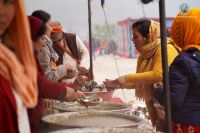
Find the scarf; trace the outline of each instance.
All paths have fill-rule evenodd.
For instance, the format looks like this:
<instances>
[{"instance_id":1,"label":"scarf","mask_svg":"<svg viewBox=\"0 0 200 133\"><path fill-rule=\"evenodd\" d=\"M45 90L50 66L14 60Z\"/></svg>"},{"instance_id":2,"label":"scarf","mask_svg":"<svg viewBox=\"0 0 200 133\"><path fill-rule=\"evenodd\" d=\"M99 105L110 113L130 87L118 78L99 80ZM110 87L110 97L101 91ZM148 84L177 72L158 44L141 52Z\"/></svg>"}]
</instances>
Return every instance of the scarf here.
<instances>
[{"instance_id":1,"label":"scarf","mask_svg":"<svg viewBox=\"0 0 200 133\"><path fill-rule=\"evenodd\" d=\"M14 52L9 49L4 45L0 43L0 74L7 80L8 80L11 87L16 90L16 91L20 96L23 102L26 107L31 108L35 107L37 103L38 94L37 85L37 71L35 62L33 54L33 51L31 39L27 17L25 12L24 1L22 0L16 0L14 4L15 4L15 15L10 25L4 34L1 41L15 51Z\"/></svg>"},{"instance_id":2,"label":"scarf","mask_svg":"<svg viewBox=\"0 0 200 133\"><path fill-rule=\"evenodd\" d=\"M151 20L151 24L149 28L149 39L150 43L142 47L139 51L140 51L140 55L138 59L136 72L139 73L150 71L152 70L154 63L154 56L156 52L161 45L160 36L160 27L159 23L155 22L156 21ZM152 85L146 84L136 84L135 90L136 88L136 94L135 94L137 98L142 99L146 101L150 101L152 99L153 93L153 89Z\"/></svg>"},{"instance_id":3,"label":"scarf","mask_svg":"<svg viewBox=\"0 0 200 133\"><path fill-rule=\"evenodd\" d=\"M155 54L158 49L161 48L161 39L159 38L158 37L155 41L141 48L141 54L138 59L136 72L139 73L150 71L153 69L154 65ZM142 100L148 101L152 100L153 96L153 85L151 84L136 84L136 97ZM172 44L177 51L181 51L180 50L174 43L171 39L167 38L167 44Z\"/></svg>"},{"instance_id":4,"label":"scarf","mask_svg":"<svg viewBox=\"0 0 200 133\"><path fill-rule=\"evenodd\" d=\"M198 8L193 8L184 16L183 14L179 13L174 20L171 29L171 35L174 42L184 51L185 51L190 48L198 48L196 49L200 50L200 9Z\"/></svg>"},{"instance_id":5,"label":"scarf","mask_svg":"<svg viewBox=\"0 0 200 133\"><path fill-rule=\"evenodd\" d=\"M160 29L160 24L154 21L151 21L151 24L149 30L149 37L150 43L144 46L139 50L141 54L140 55L138 59L136 72L139 73L150 71L153 69L155 60L155 54L157 51L157 50L161 48ZM155 126L157 121L159 120L159 117L155 107L154 108L153 95L154 97L153 90L153 84L136 84L135 89L135 95L138 99L143 100L145 101L147 109L149 113L151 121L153 126ZM171 44L178 50L175 45L171 39L167 38L167 44Z\"/></svg>"},{"instance_id":6,"label":"scarf","mask_svg":"<svg viewBox=\"0 0 200 133\"><path fill-rule=\"evenodd\" d=\"M50 53L50 57L55 63L57 61L59 57L57 53L55 51L52 46L53 46L53 42L49 37L45 35L44 37L46 44L46 45L49 49Z\"/></svg>"}]
</instances>

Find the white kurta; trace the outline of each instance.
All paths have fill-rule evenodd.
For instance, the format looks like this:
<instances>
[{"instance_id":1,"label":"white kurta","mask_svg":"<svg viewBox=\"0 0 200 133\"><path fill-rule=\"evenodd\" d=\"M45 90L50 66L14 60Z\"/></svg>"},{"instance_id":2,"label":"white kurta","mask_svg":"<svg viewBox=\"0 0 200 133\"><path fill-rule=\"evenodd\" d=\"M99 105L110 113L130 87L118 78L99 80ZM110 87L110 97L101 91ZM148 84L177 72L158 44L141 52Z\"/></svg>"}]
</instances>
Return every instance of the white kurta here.
<instances>
[{"instance_id":1,"label":"white kurta","mask_svg":"<svg viewBox=\"0 0 200 133\"><path fill-rule=\"evenodd\" d=\"M75 71L78 67L85 67L83 68L89 69L90 63L89 56L89 52L85 45L84 44L78 36L76 36L76 42L79 54L81 55L81 58L80 65L78 66L77 62L69 55L65 52L63 56L63 64L68 64L72 65L72 66ZM75 78L70 79L64 80L64 82L74 82ZM68 51L70 51L68 47L66 47Z\"/></svg>"}]
</instances>

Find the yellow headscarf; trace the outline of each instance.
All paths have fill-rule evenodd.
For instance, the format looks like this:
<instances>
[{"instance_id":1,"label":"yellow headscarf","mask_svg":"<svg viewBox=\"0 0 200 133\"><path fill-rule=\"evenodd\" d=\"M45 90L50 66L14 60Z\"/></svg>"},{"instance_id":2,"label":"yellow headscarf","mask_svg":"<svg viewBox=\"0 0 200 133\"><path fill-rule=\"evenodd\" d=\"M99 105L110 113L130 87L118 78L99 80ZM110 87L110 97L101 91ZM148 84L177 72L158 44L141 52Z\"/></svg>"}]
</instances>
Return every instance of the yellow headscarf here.
<instances>
[{"instance_id":1,"label":"yellow headscarf","mask_svg":"<svg viewBox=\"0 0 200 133\"><path fill-rule=\"evenodd\" d=\"M9 81L10 84L16 91L20 96L23 102L26 107L35 107L37 103L38 96L37 81L37 72L35 60L33 55L33 51L31 38L28 21L25 11L24 2L23 0L15 0L14 4L15 8L15 15L10 25L7 30L2 39L3 43L4 43L14 50L14 52L9 49L4 45L0 44L0 73L5 79Z\"/></svg>"},{"instance_id":2,"label":"yellow headscarf","mask_svg":"<svg viewBox=\"0 0 200 133\"><path fill-rule=\"evenodd\" d=\"M180 13L178 14L174 20L171 30L171 35L174 42L184 51L188 49L189 48L193 47L198 49L199 51L200 49L200 8L191 8L187 15L183 15Z\"/></svg>"}]
</instances>

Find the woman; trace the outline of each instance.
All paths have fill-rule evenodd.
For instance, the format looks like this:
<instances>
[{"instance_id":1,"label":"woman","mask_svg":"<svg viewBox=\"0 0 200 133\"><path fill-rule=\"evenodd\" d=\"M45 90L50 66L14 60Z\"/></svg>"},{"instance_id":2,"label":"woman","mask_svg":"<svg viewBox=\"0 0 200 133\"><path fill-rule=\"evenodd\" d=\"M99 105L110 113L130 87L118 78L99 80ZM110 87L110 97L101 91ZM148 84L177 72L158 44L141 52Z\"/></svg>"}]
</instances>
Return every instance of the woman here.
<instances>
[{"instance_id":1,"label":"woman","mask_svg":"<svg viewBox=\"0 0 200 133\"><path fill-rule=\"evenodd\" d=\"M29 116L31 127L31 131L34 132L41 130L40 121L41 123L41 118L44 114L44 103L43 99L46 98L48 98L58 100L73 101L77 99L78 98L84 97L84 94L78 91L76 92L72 87L74 86L64 83L58 83L50 81L46 79L38 61L37 56L38 53L41 52L42 48L46 45L45 42L44 35L45 37L46 27L44 23L39 19L35 17L31 16L29 16L29 20L31 29L31 35L33 43L33 46L35 54L35 58L37 63L38 71L38 81L39 95L39 99L38 104L35 109L29 110Z\"/></svg>"},{"instance_id":2,"label":"woman","mask_svg":"<svg viewBox=\"0 0 200 133\"><path fill-rule=\"evenodd\" d=\"M159 124L158 114L156 113L156 109L154 108L153 95L153 84L162 81L162 66L161 51L160 30L160 26L158 22L147 20L140 20L138 21L132 25L133 35L133 41L137 50L141 53L138 59L137 66L137 73L135 74L128 74L120 77L114 80L106 80L105 83L106 86L112 88L135 88L136 92L135 94L137 98L138 98L145 101L150 117L153 126L156 126L158 130L161 130L157 124ZM173 43L170 39L167 39L168 61L169 66L171 63L178 54L178 52Z\"/></svg>"},{"instance_id":3,"label":"woman","mask_svg":"<svg viewBox=\"0 0 200 133\"><path fill-rule=\"evenodd\" d=\"M177 45L182 49L182 53L177 57L171 65L169 71L170 87L171 107L173 127L173 133L179 132L186 133L194 132L192 133L199 133L200 131L200 89L199 91L200 85L200 8L197 9L191 9L185 16L179 13L173 22L171 30L171 34L172 38ZM160 97L161 101L159 102L163 103L163 101Z\"/></svg>"},{"instance_id":4,"label":"woman","mask_svg":"<svg viewBox=\"0 0 200 133\"><path fill-rule=\"evenodd\" d=\"M42 10L37 10L33 12L31 16L37 17L38 18L43 21L44 25L45 23L46 29L47 29L45 33L44 38L46 45L42 48L41 52L39 52L37 56L43 71L44 71L45 74L47 79L55 81L58 81L66 77L72 78L70 76L70 75L75 76L72 74L76 74L72 72L72 67L71 65L67 63L63 65L64 64L58 65L56 65L56 60L57 62L59 57L58 55L52 47L52 43L53 43L51 39L50 40L51 29L50 25L51 21L51 15L46 12Z\"/></svg>"},{"instance_id":5,"label":"woman","mask_svg":"<svg viewBox=\"0 0 200 133\"><path fill-rule=\"evenodd\" d=\"M37 77L37 73L36 66L34 60L30 35L29 30L28 23L25 11L24 4L23 0L0 0L0 36L1 40L0 45L0 102L0 132L6 133L7 132L12 133L16 133L20 132L29 133L30 131L26 108L32 108L36 106L37 102L37 96L38 96L36 79Z\"/></svg>"}]
</instances>

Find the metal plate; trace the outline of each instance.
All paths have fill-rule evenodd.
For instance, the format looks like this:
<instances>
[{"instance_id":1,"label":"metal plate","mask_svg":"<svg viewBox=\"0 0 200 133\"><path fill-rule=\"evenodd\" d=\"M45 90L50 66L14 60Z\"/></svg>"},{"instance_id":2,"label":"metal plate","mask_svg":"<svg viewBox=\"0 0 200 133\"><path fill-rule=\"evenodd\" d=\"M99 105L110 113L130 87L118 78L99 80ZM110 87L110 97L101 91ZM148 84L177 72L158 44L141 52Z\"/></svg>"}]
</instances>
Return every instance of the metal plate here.
<instances>
[{"instance_id":1,"label":"metal plate","mask_svg":"<svg viewBox=\"0 0 200 133\"><path fill-rule=\"evenodd\" d=\"M108 91L106 90L102 90L104 91L97 91L85 92L83 93L87 95L88 94L93 94L104 93L108 93Z\"/></svg>"},{"instance_id":2,"label":"metal plate","mask_svg":"<svg viewBox=\"0 0 200 133\"><path fill-rule=\"evenodd\" d=\"M143 119L137 116L132 116L124 114L115 113L111 112L89 112L85 111L87 112L73 112L56 114L43 117L42 120L46 123L50 125L58 126L59 128L57 129L61 129L61 127L65 128L68 127L72 128L81 127L136 127L144 121Z\"/></svg>"},{"instance_id":3,"label":"metal plate","mask_svg":"<svg viewBox=\"0 0 200 133\"><path fill-rule=\"evenodd\" d=\"M89 107L87 108L75 102L74 103L70 102L71 103L66 102L62 103L58 103L52 106L56 109L62 112L77 112L83 110L91 110L99 112L124 112L130 109L131 107L130 105L117 103L109 102L102 102L102 103L92 107Z\"/></svg>"},{"instance_id":4,"label":"metal plate","mask_svg":"<svg viewBox=\"0 0 200 133\"><path fill-rule=\"evenodd\" d=\"M78 128L74 129L68 129L56 131L50 132L53 133L157 133L151 130L143 130L145 129L141 130L143 129L138 130L140 129L130 128Z\"/></svg>"}]
</instances>

